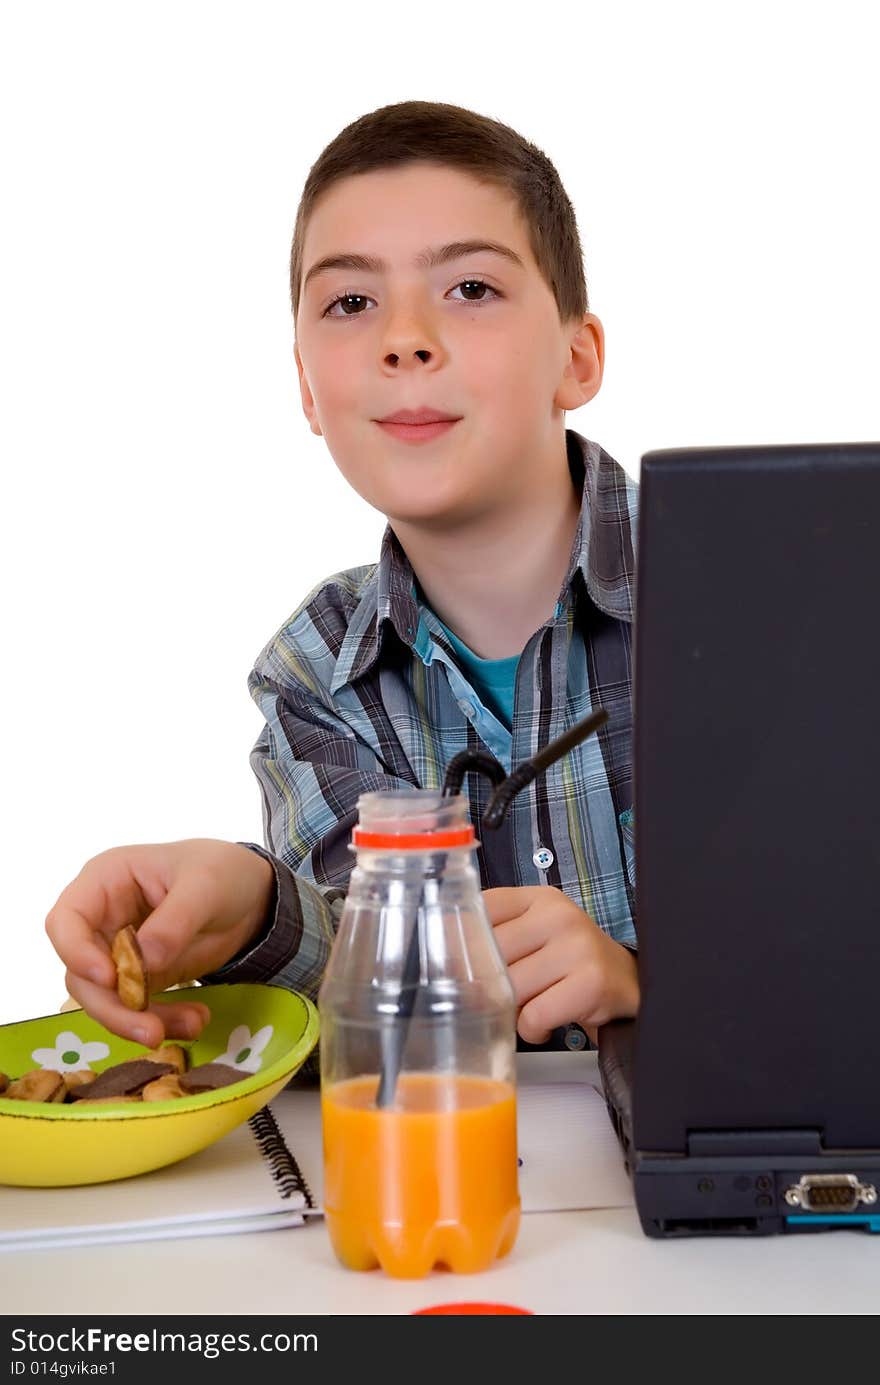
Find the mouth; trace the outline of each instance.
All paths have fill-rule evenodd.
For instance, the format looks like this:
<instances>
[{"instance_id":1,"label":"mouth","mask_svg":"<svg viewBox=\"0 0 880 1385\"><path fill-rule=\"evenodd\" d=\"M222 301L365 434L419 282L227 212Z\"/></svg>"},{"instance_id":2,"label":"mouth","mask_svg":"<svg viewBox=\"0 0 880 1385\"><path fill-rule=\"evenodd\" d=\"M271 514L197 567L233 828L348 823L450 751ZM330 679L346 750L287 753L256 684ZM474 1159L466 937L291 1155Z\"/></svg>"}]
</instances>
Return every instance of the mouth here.
<instances>
[{"instance_id":1,"label":"mouth","mask_svg":"<svg viewBox=\"0 0 880 1385\"><path fill-rule=\"evenodd\" d=\"M461 418L433 410L421 409L419 410L401 410L383 419L376 420L377 424L389 435L406 442L425 442L449 432Z\"/></svg>"}]
</instances>

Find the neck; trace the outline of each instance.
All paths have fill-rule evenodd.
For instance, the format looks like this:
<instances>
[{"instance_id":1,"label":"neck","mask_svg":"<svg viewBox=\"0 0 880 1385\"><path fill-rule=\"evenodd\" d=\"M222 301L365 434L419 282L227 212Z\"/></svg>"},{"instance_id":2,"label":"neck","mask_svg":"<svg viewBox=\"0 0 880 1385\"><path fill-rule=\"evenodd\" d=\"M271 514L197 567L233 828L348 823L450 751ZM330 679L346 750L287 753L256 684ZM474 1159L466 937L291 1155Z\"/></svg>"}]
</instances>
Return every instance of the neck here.
<instances>
[{"instance_id":1,"label":"neck","mask_svg":"<svg viewBox=\"0 0 880 1385\"><path fill-rule=\"evenodd\" d=\"M557 457L519 493L506 492L503 504L443 531L391 520L395 534L406 552L428 603L441 619L478 657L496 659L519 655L530 637L552 616L568 569L580 512L580 499L570 477L564 437Z\"/></svg>"}]
</instances>

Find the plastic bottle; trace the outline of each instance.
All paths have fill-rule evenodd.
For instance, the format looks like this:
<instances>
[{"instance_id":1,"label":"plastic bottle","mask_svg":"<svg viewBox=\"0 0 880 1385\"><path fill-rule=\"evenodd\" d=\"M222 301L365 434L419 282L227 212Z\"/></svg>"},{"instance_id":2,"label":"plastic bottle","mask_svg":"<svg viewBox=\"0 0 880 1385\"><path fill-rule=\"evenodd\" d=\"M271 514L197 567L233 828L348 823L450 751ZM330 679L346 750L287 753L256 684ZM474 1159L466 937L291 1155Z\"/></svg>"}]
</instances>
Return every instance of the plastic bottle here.
<instances>
[{"instance_id":1,"label":"plastic bottle","mask_svg":"<svg viewBox=\"0 0 880 1385\"><path fill-rule=\"evenodd\" d=\"M354 1270L381 1267L393 1277L420 1277L439 1265L464 1274L482 1270L513 1247L521 1218L517 1179L514 993L483 905L475 856L476 843L463 794L443 798L439 791L409 790L362 795L353 841L357 856L344 909L319 996L325 1216L333 1247L341 1262Z\"/></svg>"}]
</instances>

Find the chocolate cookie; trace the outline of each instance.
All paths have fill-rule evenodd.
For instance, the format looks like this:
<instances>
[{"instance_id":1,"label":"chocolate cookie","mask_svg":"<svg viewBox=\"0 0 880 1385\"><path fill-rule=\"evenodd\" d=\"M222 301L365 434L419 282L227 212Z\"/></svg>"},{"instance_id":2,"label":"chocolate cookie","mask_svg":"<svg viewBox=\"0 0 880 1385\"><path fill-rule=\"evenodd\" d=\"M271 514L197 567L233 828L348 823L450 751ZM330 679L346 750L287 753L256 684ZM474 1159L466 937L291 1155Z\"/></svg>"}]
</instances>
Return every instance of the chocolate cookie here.
<instances>
[{"instance_id":1,"label":"chocolate cookie","mask_svg":"<svg viewBox=\"0 0 880 1385\"><path fill-rule=\"evenodd\" d=\"M180 1083L187 1093L194 1094L217 1089L243 1080L247 1075L228 1065L215 1062L195 1067L180 1076Z\"/></svg>"},{"instance_id":2,"label":"chocolate cookie","mask_svg":"<svg viewBox=\"0 0 880 1385\"><path fill-rule=\"evenodd\" d=\"M172 1064L162 1064L146 1059L135 1059L104 1069L89 1086L72 1090L69 1095L71 1100L96 1100L126 1095L139 1095L145 1086L165 1074L175 1072Z\"/></svg>"}]
</instances>

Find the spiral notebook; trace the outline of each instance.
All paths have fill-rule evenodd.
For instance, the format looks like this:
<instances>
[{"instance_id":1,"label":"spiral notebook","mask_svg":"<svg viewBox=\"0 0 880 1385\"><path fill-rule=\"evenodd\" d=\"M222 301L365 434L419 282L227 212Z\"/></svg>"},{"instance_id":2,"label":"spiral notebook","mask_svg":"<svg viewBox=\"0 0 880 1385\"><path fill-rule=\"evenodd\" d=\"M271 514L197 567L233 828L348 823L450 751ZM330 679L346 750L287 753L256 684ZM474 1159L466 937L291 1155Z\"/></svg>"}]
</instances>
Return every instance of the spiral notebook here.
<instances>
[{"instance_id":1,"label":"spiral notebook","mask_svg":"<svg viewBox=\"0 0 880 1385\"><path fill-rule=\"evenodd\" d=\"M300 1226L308 1214L317 1210L309 1182L291 1148L291 1132L284 1136L270 1105L203 1151L164 1168L132 1178L107 1183L64 1188L0 1187L0 1252L211 1235Z\"/></svg>"}]
</instances>

